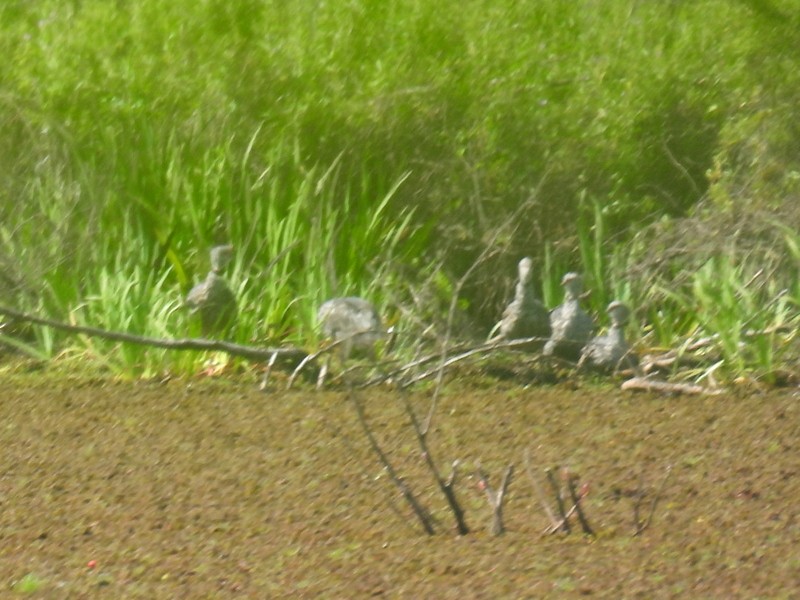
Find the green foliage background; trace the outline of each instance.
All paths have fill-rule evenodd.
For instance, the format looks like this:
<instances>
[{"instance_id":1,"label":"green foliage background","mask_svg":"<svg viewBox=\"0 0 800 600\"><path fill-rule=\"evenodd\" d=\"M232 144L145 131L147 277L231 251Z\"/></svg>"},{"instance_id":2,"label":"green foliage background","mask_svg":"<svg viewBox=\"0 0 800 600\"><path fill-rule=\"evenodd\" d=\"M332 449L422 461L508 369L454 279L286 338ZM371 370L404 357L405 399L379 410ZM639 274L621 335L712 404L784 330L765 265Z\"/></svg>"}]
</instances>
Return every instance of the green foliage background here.
<instances>
[{"instance_id":1,"label":"green foliage background","mask_svg":"<svg viewBox=\"0 0 800 600\"><path fill-rule=\"evenodd\" d=\"M503 252L481 267L464 290L465 320L481 335L508 297L518 257L532 254L542 276L542 292L550 305L558 301L557 280L566 268L583 270L593 291L590 305L598 313L613 295L637 306L636 333L668 343L717 321L698 316L693 274L711 257L731 263L727 272L747 282L764 261L746 245L751 271L731 243L693 247L663 266L651 254L675 247L675 230L713 240L720 223L752 223L755 211L781 221L783 228L760 227L752 238L765 247L797 242L800 175L796 110L800 88L800 10L793 0L716 0L653 2L637 0L445 1L179 0L9 0L0 5L0 272L2 301L102 326L178 335L189 326L176 308L184 291L205 272L207 247L231 240L239 253L231 278L243 299L240 340L314 340L313 310L325 296L354 293L369 295L385 308L425 298L433 320L455 281L483 250L490 235L526 200L532 204L499 239ZM765 284L753 292L755 305L781 291L793 303L797 297L797 271L779 257L769 263L778 292ZM52 353L60 346L57 339L40 340ZM398 310L388 316L405 325Z\"/></svg>"}]
</instances>

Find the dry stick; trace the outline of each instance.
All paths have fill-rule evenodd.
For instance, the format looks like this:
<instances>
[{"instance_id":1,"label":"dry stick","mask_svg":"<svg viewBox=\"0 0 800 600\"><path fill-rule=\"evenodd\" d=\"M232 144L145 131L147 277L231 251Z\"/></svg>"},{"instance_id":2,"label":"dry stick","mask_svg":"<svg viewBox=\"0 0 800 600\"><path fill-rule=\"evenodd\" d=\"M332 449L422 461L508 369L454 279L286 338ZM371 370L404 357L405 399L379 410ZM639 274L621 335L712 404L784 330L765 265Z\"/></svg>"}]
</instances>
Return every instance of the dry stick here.
<instances>
[{"instance_id":1,"label":"dry stick","mask_svg":"<svg viewBox=\"0 0 800 600\"><path fill-rule=\"evenodd\" d=\"M437 352L415 359L411 362L401 366L392 371L380 375L364 383L363 386L366 387L381 383L398 375L402 374L415 368L431 362L437 359L441 358L441 352ZM453 346L451 350L457 349L460 350L469 346L462 345ZM403 381L401 386L406 387L410 383Z\"/></svg>"},{"instance_id":2,"label":"dry stick","mask_svg":"<svg viewBox=\"0 0 800 600\"><path fill-rule=\"evenodd\" d=\"M268 381L273 367L279 354L276 353L271 356L266 368L260 385L259 386L260 391L267 391Z\"/></svg>"},{"instance_id":3,"label":"dry stick","mask_svg":"<svg viewBox=\"0 0 800 600\"><path fill-rule=\"evenodd\" d=\"M561 518L560 523L560 528L568 534L571 530L568 520L569 515L566 512L561 491L553 473L553 470L549 468L545 470L548 482L549 482L555 498L558 512Z\"/></svg>"},{"instance_id":4,"label":"dry stick","mask_svg":"<svg viewBox=\"0 0 800 600\"><path fill-rule=\"evenodd\" d=\"M563 519L557 521L552 525L545 530L545 534L553 534L562 529L564 523L567 523L574 513L575 514L578 507L578 504L574 504L567 510Z\"/></svg>"},{"instance_id":5,"label":"dry stick","mask_svg":"<svg viewBox=\"0 0 800 600\"><path fill-rule=\"evenodd\" d=\"M638 484L635 496L636 499L633 505L633 514L634 536L638 535L641 529L640 510L641 504L645 496L644 483L644 468L643 466L640 472Z\"/></svg>"},{"instance_id":6,"label":"dry stick","mask_svg":"<svg viewBox=\"0 0 800 600\"><path fill-rule=\"evenodd\" d=\"M340 340L316 352L307 355L296 367L289 378L287 383L286 390L291 389L297 376L307 364L315 360L320 356L326 353L334 347L342 343L345 340Z\"/></svg>"},{"instance_id":7,"label":"dry stick","mask_svg":"<svg viewBox=\"0 0 800 600\"><path fill-rule=\"evenodd\" d=\"M415 368L445 357L446 367L472 356L483 353L489 353L495 350L510 349L528 344L532 341L536 341L544 338L521 338L516 340L512 340L490 344L485 343L478 346L471 346L467 344L458 344L444 350L418 358L389 372L380 375L364 383L362 387L368 387L385 381ZM410 379L400 382L401 387L407 387L430 376L439 372L440 366L414 376ZM451 352L462 352L447 360L446 355Z\"/></svg>"},{"instance_id":8,"label":"dry stick","mask_svg":"<svg viewBox=\"0 0 800 600\"><path fill-rule=\"evenodd\" d=\"M435 368L424 372L404 381L402 385L407 386L422 380L444 369L473 356L486 353L487 354L502 349L512 349L519 346L524 346L533 342L537 342L546 341L546 338L534 337L522 338L506 341L489 343L476 347L470 349L446 359L445 361Z\"/></svg>"},{"instance_id":9,"label":"dry stick","mask_svg":"<svg viewBox=\"0 0 800 600\"><path fill-rule=\"evenodd\" d=\"M653 499L648 517L645 522L640 524L638 517L638 505L641 500L637 500L636 515L636 529L633 535L638 536L650 526L658 503L663 493L663 491L670 476L672 471L672 465L668 465L666 471L665 475L657 492Z\"/></svg>"},{"instance_id":10,"label":"dry stick","mask_svg":"<svg viewBox=\"0 0 800 600\"><path fill-rule=\"evenodd\" d=\"M626 390L655 391L668 393L698 395L702 394L707 395L717 395L722 394L724 390L720 389L712 389L697 385L665 382L666 381L651 380L639 377L635 377L626 381L621 384L621 389Z\"/></svg>"},{"instance_id":11,"label":"dry stick","mask_svg":"<svg viewBox=\"0 0 800 600\"><path fill-rule=\"evenodd\" d=\"M287 389L291 388L297 376L307 364L316 360L322 355L330 353L335 349L353 338L361 336L366 333L370 333L375 330L370 330L366 331L359 331L345 337L337 339L319 350L306 356L297 366L294 370L287 383ZM319 375L323 380L327 371ZM321 387L321 383L318 380L318 387ZM384 363L376 363L377 367Z\"/></svg>"},{"instance_id":12,"label":"dry stick","mask_svg":"<svg viewBox=\"0 0 800 600\"><path fill-rule=\"evenodd\" d=\"M351 388L348 393L348 398L355 407L357 416L360 424L370 444L372 450L377 455L395 486L399 489L405 499L411 507L427 534L431 535L435 534L435 531L432 518L426 509L422 506L406 483L397 473L388 458L379 445L367 423L364 413L363 406Z\"/></svg>"},{"instance_id":13,"label":"dry stick","mask_svg":"<svg viewBox=\"0 0 800 600\"><path fill-rule=\"evenodd\" d=\"M577 476L568 471L566 474L567 485L570 495L575 507L583 532L588 535L595 536L595 534L586 517L583 511L581 501L585 497L585 493L578 493L575 483Z\"/></svg>"},{"instance_id":14,"label":"dry stick","mask_svg":"<svg viewBox=\"0 0 800 600\"><path fill-rule=\"evenodd\" d=\"M323 418L322 423L325 428L331 433L333 437L341 441L349 453L353 456L357 454L353 445L339 429L325 418ZM386 493L386 501L390 508L395 514L401 522L414 531L414 526L410 524L390 493ZM368 479L372 479L372 476L362 466L361 470L362 476Z\"/></svg>"},{"instance_id":15,"label":"dry stick","mask_svg":"<svg viewBox=\"0 0 800 600\"><path fill-rule=\"evenodd\" d=\"M298 348L261 348L222 341L198 338L168 339L148 337L123 332L111 331L93 327L73 325L24 313L10 308L0 306L0 313L16 319L76 334L80 334L112 340L166 349L179 350L221 351L230 355L258 361L270 359L276 354L282 357L300 359L306 356L306 352Z\"/></svg>"},{"instance_id":16,"label":"dry stick","mask_svg":"<svg viewBox=\"0 0 800 600\"><path fill-rule=\"evenodd\" d=\"M752 339L758 337L776 334L791 333L795 330L792 327L780 325L774 326L756 330L750 328L740 333L744 339ZM720 335L716 333L708 336L696 339L691 339L687 340L684 350L690 352L703 349L713 345L719 340Z\"/></svg>"},{"instance_id":17,"label":"dry stick","mask_svg":"<svg viewBox=\"0 0 800 600\"><path fill-rule=\"evenodd\" d=\"M427 445L426 434L422 429L407 395L400 387L399 392L415 433L426 464L443 494L454 516L459 535L465 535L470 532L465 520L464 512L455 495L454 487L458 465L458 461L454 461L451 475L446 482L442 477Z\"/></svg>"},{"instance_id":18,"label":"dry stick","mask_svg":"<svg viewBox=\"0 0 800 600\"><path fill-rule=\"evenodd\" d=\"M468 277L482 260L486 254L486 248L478 258L467 270L458 281L455 287L448 312L447 322L444 339L442 345L441 359L430 407L422 430L423 434L427 434L430 429L440 394L443 381L445 366L454 317L458 299L461 290Z\"/></svg>"},{"instance_id":19,"label":"dry stick","mask_svg":"<svg viewBox=\"0 0 800 600\"><path fill-rule=\"evenodd\" d=\"M530 463L529 450L526 449L524 457L525 466L527 475L541 504L551 523L551 527L554 531L559 529L562 523L558 521L552 511L545 498L543 490L535 477Z\"/></svg>"},{"instance_id":20,"label":"dry stick","mask_svg":"<svg viewBox=\"0 0 800 600\"><path fill-rule=\"evenodd\" d=\"M667 139L662 138L661 142L664 151L668 159L673 165L678 170L685 180L689 182L695 193L696 197L700 197L702 194L697 184L688 171L675 157L669 149L668 144L671 136L667 136Z\"/></svg>"},{"instance_id":21,"label":"dry stick","mask_svg":"<svg viewBox=\"0 0 800 600\"><path fill-rule=\"evenodd\" d=\"M482 487L486 493L488 501L492 509L493 518L490 530L493 535L501 535L505 532L502 513L504 499L513 474L514 468L513 464L509 464L502 480L500 489L496 491L492 489L486 474L478 462L477 469L477 474L480 480Z\"/></svg>"},{"instance_id":22,"label":"dry stick","mask_svg":"<svg viewBox=\"0 0 800 600\"><path fill-rule=\"evenodd\" d=\"M518 220L520 214L529 209L532 204L530 199L521 204L519 208L513 212L506 221L496 228L492 236L480 254L473 263L458 280L454 288L449 309L444 339L442 345L442 351L440 367L438 373L429 411L422 429L424 435L429 431L438 401L443 381L445 366L454 317L460 293L467 280L479 265L486 260L500 249L494 247L496 240L508 226ZM540 184L544 182L544 176Z\"/></svg>"},{"instance_id":23,"label":"dry stick","mask_svg":"<svg viewBox=\"0 0 800 600\"><path fill-rule=\"evenodd\" d=\"M418 358L387 373L382 374L364 383L364 387L368 387L395 377L413 369L442 358L442 352L435 352L419 358ZM467 344L458 344L449 348L449 352L459 352L463 351L468 352L487 351L493 349L485 344L477 347L473 347ZM401 387L406 387L439 372L438 367L425 372L424 377L416 377L410 380L405 380L400 383ZM515 340L507 344L519 345L523 345ZM501 344L498 348L503 348Z\"/></svg>"}]
</instances>

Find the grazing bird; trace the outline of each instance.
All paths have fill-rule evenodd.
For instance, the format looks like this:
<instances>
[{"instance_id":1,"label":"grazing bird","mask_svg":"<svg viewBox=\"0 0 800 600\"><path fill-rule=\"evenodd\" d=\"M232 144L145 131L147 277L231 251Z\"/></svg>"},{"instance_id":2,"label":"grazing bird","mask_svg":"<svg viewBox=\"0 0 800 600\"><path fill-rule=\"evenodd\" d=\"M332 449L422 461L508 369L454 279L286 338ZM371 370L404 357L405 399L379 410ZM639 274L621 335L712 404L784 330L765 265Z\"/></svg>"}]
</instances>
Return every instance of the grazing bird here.
<instances>
[{"instance_id":1,"label":"grazing bird","mask_svg":"<svg viewBox=\"0 0 800 600\"><path fill-rule=\"evenodd\" d=\"M514 299L504 310L501 320L493 329L489 337L489 342L535 337L549 338L551 329L548 311L536 297L532 277L532 259L526 256L518 262L518 280L516 286ZM499 334L492 338L492 334L499 329Z\"/></svg>"},{"instance_id":2,"label":"grazing bird","mask_svg":"<svg viewBox=\"0 0 800 600\"><path fill-rule=\"evenodd\" d=\"M379 315L373 304L359 297L342 297L331 299L323 303L318 310L317 319L323 334L327 337L341 343L340 353L341 361L346 361L354 351L364 352L375 362L375 343L386 335ZM330 354L319 375L317 387L322 387L329 366Z\"/></svg>"},{"instance_id":3,"label":"grazing bird","mask_svg":"<svg viewBox=\"0 0 800 600\"><path fill-rule=\"evenodd\" d=\"M200 317L202 334L206 336L218 336L227 334L237 319L237 308L236 297L221 274L233 258L233 247L229 245L213 247L210 252L211 262L211 268L205 280L193 287L187 295L185 303L190 309L192 314L199 313Z\"/></svg>"},{"instance_id":4,"label":"grazing bird","mask_svg":"<svg viewBox=\"0 0 800 600\"><path fill-rule=\"evenodd\" d=\"M551 335L544 348L544 355L553 355L576 362L579 360L583 348L591 337L594 331L594 324L590 316L580 308L579 299L582 289L582 279L578 274L570 272L564 275L561 284L565 290L564 302L550 313Z\"/></svg>"},{"instance_id":5,"label":"grazing bird","mask_svg":"<svg viewBox=\"0 0 800 600\"><path fill-rule=\"evenodd\" d=\"M578 367L586 366L600 371L613 372L624 369L635 369L638 365L638 358L626 342L624 334L624 327L628 320L630 312L624 304L615 300L608 305L607 312L611 320L611 326L605 335L595 337L585 346Z\"/></svg>"}]
</instances>

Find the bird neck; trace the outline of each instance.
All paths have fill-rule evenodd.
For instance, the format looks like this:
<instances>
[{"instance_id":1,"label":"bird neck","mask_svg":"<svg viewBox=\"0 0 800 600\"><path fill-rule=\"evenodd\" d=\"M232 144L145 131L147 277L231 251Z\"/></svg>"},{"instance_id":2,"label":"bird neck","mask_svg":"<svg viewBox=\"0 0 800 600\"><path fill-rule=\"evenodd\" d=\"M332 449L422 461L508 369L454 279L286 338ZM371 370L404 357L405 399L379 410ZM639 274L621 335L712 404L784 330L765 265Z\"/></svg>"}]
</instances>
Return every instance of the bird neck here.
<instances>
[{"instance_id":1,"label":"bird neck","mask_svg":"<svg viewBox=\"0 0 800 600\"><path fill-rule=\"evenodd\" d=\"M614 322L609 329L608 333L608 337L616 343L623 344L625 343L625 339L624 330L623 326L619 323Z\"/></svg>"},{"instance_id":2,"label":"bird neck","mask_svg":"<svg viewBox=\"0 0 800 600\"><path fill-rule=\"evenodd\" d=\"M523 281L518 281L515 292L515 298L520 301L523 301L534 296L534 290L531 284Z\"/></svg>"}]
</instances>

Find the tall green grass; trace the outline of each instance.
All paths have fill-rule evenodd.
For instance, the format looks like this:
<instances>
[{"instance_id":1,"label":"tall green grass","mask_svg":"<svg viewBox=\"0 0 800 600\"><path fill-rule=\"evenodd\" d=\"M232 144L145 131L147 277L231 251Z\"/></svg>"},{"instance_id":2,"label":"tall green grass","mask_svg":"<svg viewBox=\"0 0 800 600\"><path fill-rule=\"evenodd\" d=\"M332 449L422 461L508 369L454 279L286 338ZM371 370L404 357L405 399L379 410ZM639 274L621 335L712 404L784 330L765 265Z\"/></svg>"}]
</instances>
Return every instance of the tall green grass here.
<instances>
[{"instance_id":1,"label":"tall green grass","mask_svg":"<svg viewBox=\"0 0 800 600\"><path fill-rule=\"evenodd\" d=\"M512 255L534 254L542 266L544 298L552 306L560 300L558 280L565 270L581 270L586 276L590 308L599 315L613 297L639 307L631 330L669 345L696 325L719 330L712 317L692 317L685 304L716 293L705 284L679 290L680 302L630 279L635 231L663 217L683 216L708 192L726 207L758 157L758 175L784 195L797 190L789 174L798 172L791 142L793 99L798 89L795 14L771 20L758 3L714 0L646 4L632 0L534 3L401 0L393 3L243 0L106 2L8 1L0 4L0 265L0 299L53 316L148 334L181 335L192 328L178 304L187 290L206 273L209 246L232 242L238 253L228 277L240 297L239 341L315 344L314 308L329 295L360 294L373 298L402 327L410 327L391 306L427 281L443 294L480 253L487 234L537 189L536 208L521 216L507 247ZM118 368L151 373L167 356L97 343L90 348ZM52 355L72 341L37 329L39 349ZM494 305L480 299L502 291L466 286L465 308ZM729 343L725 354L735 370L768 360L764 349L736 364ZM744 278L733 258L731 277Z\"/></svg>"}]
</instances>

